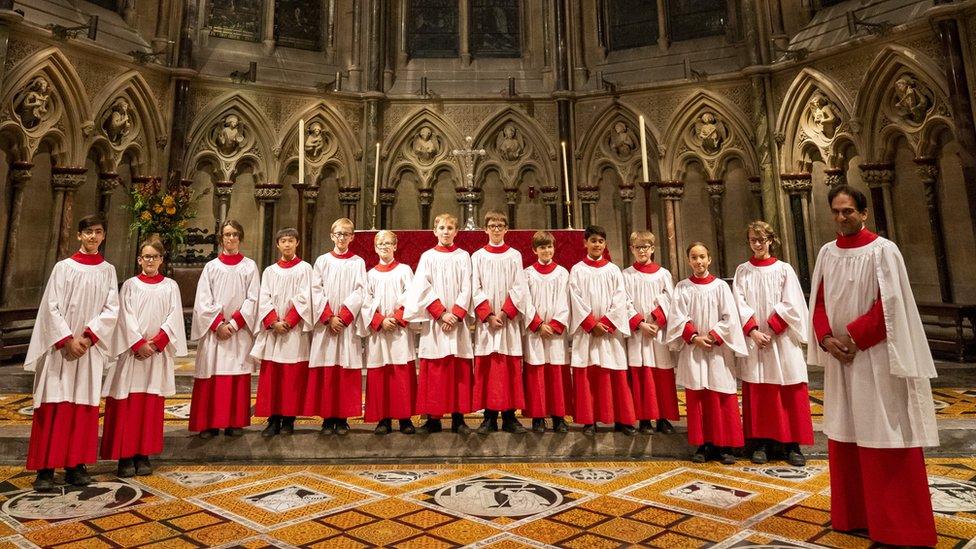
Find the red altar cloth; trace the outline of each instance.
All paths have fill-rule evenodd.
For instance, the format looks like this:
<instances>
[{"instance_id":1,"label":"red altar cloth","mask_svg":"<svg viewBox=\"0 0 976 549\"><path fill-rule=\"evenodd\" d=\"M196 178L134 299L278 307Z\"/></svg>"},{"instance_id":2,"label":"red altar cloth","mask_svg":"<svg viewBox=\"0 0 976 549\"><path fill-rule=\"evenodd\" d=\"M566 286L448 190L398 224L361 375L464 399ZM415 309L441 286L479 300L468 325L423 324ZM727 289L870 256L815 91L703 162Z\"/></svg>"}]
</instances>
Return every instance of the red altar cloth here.
<instances>
[{"instance_id":1,"label":"red altar cloth","mask_svg":"<svg viewBox=\"0 0 976 549\"><path fill-rule=\"evenodd\" d=\"M415 270L422 253L438 243L432 230L397 230L398 243L396 257L399 262L405 263ZM560 265L568 269L586 256L582 230L551 230L556 240L554 260ZM368 270L379 262L373 243L377 231L361 230L355 232L355 238L350 245L350 249L365 260ZM508 245L520 251L523 257L523 266L527 267L536 261L536 257L532 250L531 239L536 230L508 230L505 240ZM471 253L488 244L488 235L482 230L463 230L458 232L455 242L459 247Z\"/></svg>"}]
</instances>

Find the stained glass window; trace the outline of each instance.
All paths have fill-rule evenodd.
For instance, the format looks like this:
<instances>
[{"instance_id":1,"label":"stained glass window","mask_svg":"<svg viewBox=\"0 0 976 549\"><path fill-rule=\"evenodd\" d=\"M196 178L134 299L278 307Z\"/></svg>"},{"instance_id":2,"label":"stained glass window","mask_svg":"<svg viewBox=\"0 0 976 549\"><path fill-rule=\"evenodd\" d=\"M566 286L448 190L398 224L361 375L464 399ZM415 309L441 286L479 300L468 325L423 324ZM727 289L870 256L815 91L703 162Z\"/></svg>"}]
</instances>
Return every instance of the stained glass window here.
<instances>
[{"instance_id":1,"label":"stained glass window","mask_svg":"<svg viewBox=\"0 0 976 549\"><path fill-rule=\"evenodd\" d=\"M668 0L668 13L670 33L672 41L680 41L724 34L727 21L727 9L725 0Z\"/></svg>"},{"instance_id":2,"label":"stained glass window","mask_svg":"<svg viewBox=\"0 0 976 549\"><path fill-rule=\"evenodd\" d=\"M211 27L210 36L255 42L260 40L260 26L262 19L262 0L211 0L208 23Z\"/></svg>"},{"instance_id":3,"label":"stained glass window","mask_svg":"<svg viewBox=\"0 0 976 549\"><path fill-rule=\"evenodd\" d=\"M656 45L659 35L658 6L657 0L608 0L603 4L606 8L606 17L609 27L609 49L617 50Z\"/></svg>"},{"instance_id":4,"label":"stained glass window","mask_svg":"<svg viewBox=\"0 0 976 549\"><path fill-rule=\"evenodd\" d=\"M476 57L517 57L521 56L519 26L519 0L470 0L471 20L469 31L469 47L472 54Z\"/></svg>"},{"instance_id":5,"label":"stained glass window","mask_svg":"<svg viewBox=\"0 0 976 549\"><path fill-rule=\"evenodd\" d=\"M321 50L321 41L322 35L320 26L323 22L322 11L322 4L320 0L275 0L275 11L274 34L277 45L310 50Z\"/></svg>"},{"instance_id":6,"label":"stained glass window","mask_svg":"<svg viewBox=\"0 0 976 549\"><path fill-rule=\"evenodd\" d=\"M423 58L444 58L457 57L459 52L458 9L457 0L411 0L409 4L407 22L408 49L410 57Z\"/></svg>"}]
</instances>

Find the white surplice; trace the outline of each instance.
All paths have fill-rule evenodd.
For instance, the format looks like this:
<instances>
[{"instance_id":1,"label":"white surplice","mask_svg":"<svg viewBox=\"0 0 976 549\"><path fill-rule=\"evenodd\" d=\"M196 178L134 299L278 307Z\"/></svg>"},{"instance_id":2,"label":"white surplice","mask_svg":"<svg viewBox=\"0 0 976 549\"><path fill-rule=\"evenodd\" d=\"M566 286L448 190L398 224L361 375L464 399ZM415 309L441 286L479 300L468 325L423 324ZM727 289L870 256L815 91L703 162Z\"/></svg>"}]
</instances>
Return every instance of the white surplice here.
<instances>
[{"instance_id":1,"label":"white surplice","mask_svg":"<svg viewBox=\"0 0 976 549\"><path fill-rule=\"evenodd\" d=\"M356 319L361 312L365 290L366 276L365 262L362 258L349 252L344 257L337 257L332 251L322 255L316 260L313 271L314 324L309 362L309 368L336 366L349 369L361 369L363 365L363 350L362 333L357 327ZM347 326L337 335L332 333L328 325L320 321L327 306L334 315L339 315L344 306L352 316Z\"/></svg>"},{"instance_id":2,"label":"white surplice","mask_svg":"<svg viewBox=\"0 0 976 549\"><path fill-rule=\"evenodd\" d=\"M261 289L258 308L258 318L259 330L250 356L257 361L267 360L281 364L293 364L309 361L310 334L314 320L311 294L313 273L311 265L304 261L300 261L292 267L283 267L280 262L267 266L261 278ZM263 321L273 310L281 321L293 306L301 319L290 331L277 336L272 329L265 329Z\"/></svg>"},{"instance_id":3,"label":"white surplice","mask_svg":"<svg viewBox=\"0 0 976 549\"><path fill-rule=\"evenodd\" d=\"M614 263L594 262L603 266L596 266L585 260L572 267L569 278L571 309L572 357L570 366L584 368L593 365L612 370L626 370L628 366L624 339L630 335L629 323L632 307L624 286L621 270ZM583 328L583 324L590 315L598 323L604 316L615 326L615 330L600 337L593 336Z\"/></svg>"},{"instance_id":4,"label":"white surplice","mask_svg":"<svg viewBox=\"0 0 976 549\"><path fill-rule=\"evenodd\" d=\"M439 246L423 253L419 261L417 270L404 301L406 319L422 321L418 355L422 359L437 359L449 356L468 359L473 358L473 347L468 326L471 304L471 259L467 252L458 248L442 251ZM432 317L426 308L436 301L440 301L447 312L451 312L455 305L466 312L451 332L444 332L440 322Z\"/></svg>"},{"instance_id":5,"label":"white surplice","mask_svg":"<svg viewBox=\"0 0 976 549\"><path fill-rule=\"evenodd\" d=\"M653 273L645 273L637 270L633 265L623 271L625 287L635 310L649 323L653 323L652 311L660 307L667 320L666 324L660 329L654 338L645 337L638 329L627 341L628 366L633 367L652 367L666 369L674 369L674 362L671 352L663 342L667 326L670 322L670 311L674 285L671 273L662 267Z\"/></svg>"},{"instance_id":6,"label":"white surplice","mask_svg":"<svg viewBox=\"0 0 976 549\"><path fill-rule=\"evenodd\" d=\"M675 286L673 302L665 341L672 349L677 351L676 382L689 390L700 390L704 389L727 394L735 394L737 390L735 357L743 357L748 354L734 297L727 283L720 279L716 278L705 284L699 284L687 279L681 281ZM713 331L723 340L722 344L706 350L685 342L682 336L685 325L691 320L701 336Z\"/></svg>"},{"instance_id":7,"label":"white surplice","mask_svg":"<svg viewBox=\"0 0 976 549\"><path fill-rule=\"evenodd\" d=\"M144 393L162 396L171 396L175 394L175 357L187 356L187 346L180 291L176 282L168 277L153 285L134 276L124 283L120 292L120 312L118 322L111 339L110 347L112 354L118 357L117 362L107 369L101 396L117 399L127 398L130 393ZM165 332L170 342L159 352L155 352L146 359L139 359L131 348L141 341L151 341L161 330Z\"/></svg>"},{"instance_id":8,"label":"white surplice","mask_svg":"<svg viewBox=\"0 0 976 549\"><path fill-rule=\"evenodd\" d=\"M529 365L565 365L570 363L567 333L555 334L547 339L529 329L537 314L545 324L555 319L567 330L570 323L569 272L564 267L556 265L552 272L544 274L533 265L524 270L524 277L529 298L523 314L522 322L525 332L523 343L523 362Z\"/></svg>"},{"instance_id":9,"label":"white surplice","mask_svg":"<svg viewBox=\"0 0 976 549\"><path fill-rule=\"evenodd\" d=\"M741 323L744 327L753 318L759 330L772 338L768 346L761 350L751 338L745 338L749 356L738 359L739 379L752 383L790 385L808 382L806 361L802 346L807 343L810 317L806 301L798 279L792 267L788 264L778 260L770 266L758 266L747 261L736 268L733 286ZM775 313L789 326L784 332L778 335L769 327L768 319Z\"/></svg>"},{"instance_id":10,"label":"white surplice","mask_svg":"<svg viewBox=\"0 0 976 549\"><path fill-rule=\"evenodd\" d=\"M407 264L397 263L392 269L384 270L373 268L367 274L366 291L359 322L361 330L368 333L366 344L367 351L366 368L377 368L389 365L402 365L412 363L416 360L415 336L413 328L409 326L401 326L391 332L381 330L377 332L368 327L376 312L385 317L392 316L399 307L403 307L404 296L412 281L413 272Z\"/></svg>"},{"instance_id":11,"label":"white surplice","mask_svg":"<svg viewBox=\"0 0 976 549\"><path fill-rule=\"evenodd\" d=\"M194 378L206 379L216 375L232 375L249 374L257 371L258 364L249 357L254 341L254 334L262 329L257 311L260 292L260 283L257 265L252 259L244 257L237 265L228 265L215 258L206 264L199 280L195 297L190 339L198 340L195 362ZM219 314L237 330L229 339L221 341L210 328ZM241 326L231 317L239 311L245 326Z\"/></svg>"},{"instance_id":12,"label":"white surplice","mask_svg":"<svg viewBox=\"0 0 976 549\"><path fill-rule=\"evenodd\" d=\"M812 280L810 309L814 309L818 287L823 284L825 306L832 332L839 336L847 333L846 326L869 310L880 294L882 302L887 338L880 343L857 353L851 365L843 365L816 344L808 345L808 363L824 366L824 432L830 439L875 448L904 448L939 446L938 434L929 378L936 377L936 372L902 256L896 245L882 236L872 242L857 248L838 248L836 241L825 244L819 252Z\"/></svg>"},{"instance_id":13,"label":"white surplice","mask_svg":"<svg viewBox=\"0 0 976 549\"><path fill-rule=\"evenodd\" d=\"M496 247L506 249L501 253L487 249L493 246L489 245L474 252L471 257L472 267L472 305L475 309L475 356L486 356L496 353L509 356L522 357L522 339L521 330L517 318L510 319L501 311L507 299L511 298L516 310L522 311L526 308L523 299L525 292L514 288L524 285L522 255L519 251L506 245ZM486 301L495 315L507 319L499 330L490 328L487 322L481 322L477 317L477 307Z\"/></svg>"},{"instance_id":14,"label":"white surplice","mask_svg":"<svg viewBox=\"0 0 976 549\"><path fill-rule=\"evenodd\" d=\"M89 265L67 258L55 264L41 300L24 365L25 370L35 372L33 396L33 405L36 409L44 403L68 402L81 405L95 406L99 405L103 370L111 358L107 343L115 327L119 311L117 275L114 266L104 261L96 265ZM68 336L82 337L86 328L90 329L99 340L78 360L69 360L62 350L55 349L55 344Z\"/></svg>"}]
</instances>

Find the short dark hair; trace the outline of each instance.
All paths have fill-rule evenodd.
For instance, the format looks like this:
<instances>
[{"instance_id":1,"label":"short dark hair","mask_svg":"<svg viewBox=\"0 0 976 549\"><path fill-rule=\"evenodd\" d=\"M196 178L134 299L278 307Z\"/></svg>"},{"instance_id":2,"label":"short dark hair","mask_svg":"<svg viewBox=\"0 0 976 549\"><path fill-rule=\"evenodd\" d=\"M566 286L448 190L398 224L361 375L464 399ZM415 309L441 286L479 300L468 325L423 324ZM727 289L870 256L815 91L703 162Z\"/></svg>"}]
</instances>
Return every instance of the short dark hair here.
<instances>
[{"instance_id":1,"label":"short dark hair","mask_svg":"<svg viewBox=\"0 0 976 549\"><path fill-rule=\"evenodd\" d=\"M605 229L601 226L597 225L590 225L585 228L584 235L584 240L588 240L591 236L598 235L605 239L607 238L607 234Z\"/></svg>"},{"instance_id":2,"label":"short dark hair","mask_svg":"<svg viewBox=\"0 0 976 549\"><path fill-rule=\"evenodd\" d=\"M298 230L294 228L289 227L279 230L276 234L275 239L275 243L279 242L281 238L288 237L293 237L296 241L300 241L300 236Z\"/></svg>"},{"instance_id":3,"label":"short dark hair","mask_svg":"<svg viewBox=\"0 0 976 549\"><path fill-rule=\"evenodd\" d=\"M95 213L81 218L78 223L78 232L80 233L86 229L98 225L102 226L103 230L107 230L107 222L103 214L99 213Z\"/></svg>"},{"instance_id":4,"label":"short dark hair","mask_svg":"<svg viewBox=\"0 0 976 549\"><path fill-rule=\"evenodd\" d=\"M243 241L244 237L244 230L241 224L235 219L227 219L220 224L218 235L218 242L222 237L224 228L230 226L236 230L239 234L239 241Z\"/></svg>"},{"instance_id":5,"label":"short dark hair","mask_svg":"<svg viewBox=\"0 0 976 549\"><path fill-rule=\"evenodd\" d=\"M833 200L840 194L845 194L849 196L854 200L856 207L859 212L863 212L867 210L868 206L868 202L866 196L859 190L847 184L842 184L833 187L829 190L827 198L828 206L829 208L832 204Z\"/></svg>"}]
</instances>

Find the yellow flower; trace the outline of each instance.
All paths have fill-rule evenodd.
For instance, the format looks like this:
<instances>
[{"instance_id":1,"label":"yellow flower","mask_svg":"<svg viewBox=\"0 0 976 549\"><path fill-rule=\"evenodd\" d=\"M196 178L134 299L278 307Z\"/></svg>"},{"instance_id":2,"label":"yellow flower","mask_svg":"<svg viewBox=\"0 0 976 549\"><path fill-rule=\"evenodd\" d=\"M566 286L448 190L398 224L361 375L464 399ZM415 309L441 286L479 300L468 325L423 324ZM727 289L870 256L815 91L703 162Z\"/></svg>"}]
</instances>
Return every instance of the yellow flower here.
<instances>
[{"instance_id":1,"label":"yellow flower","mask_svg":"<svg viewBox=\"0 0 976 549\"><path fill-rule=\"evenodd\" d=\"M167 207L172 207L175 205L175 201L172 195L166 195L163 199L163 205Z\"/></svg>"},{"instance_id":2,"label":"yellow flower","mask_svg":"<svg viewBox=\"0 0 976 549\"><path fill-rule=\"evenodd\" d=\"M143 211L140 217L141 217L142 220L147 222L152 220L152 216L149 211Z\"/></svg>"},{"instance_id":3,"label":"yellow flower","mask_svg":"<svg viewBox=\"0 0 976 549\"><path fill-rule=\"evenodd\" d=\"M153 212L157 214L161 213L163 210L163 206L162 206L158 204L153 207Z\"/></svg>"},{"instance_id":4,"label":"yellow flower","mask_svg":"<svg viewBox=\"0 0 976 549\"><path fill-rule=\"evenodd\" d=\"M167 208L166 209L166 213L171 216L176 214L176 208L174 207L169 207Z\"/></svg>"}]
</instances>

